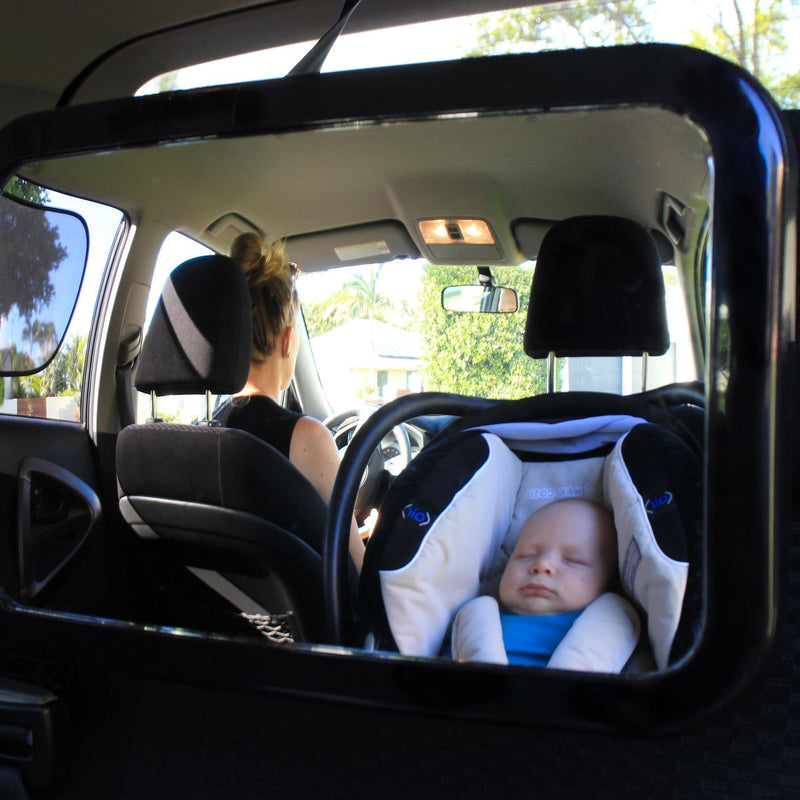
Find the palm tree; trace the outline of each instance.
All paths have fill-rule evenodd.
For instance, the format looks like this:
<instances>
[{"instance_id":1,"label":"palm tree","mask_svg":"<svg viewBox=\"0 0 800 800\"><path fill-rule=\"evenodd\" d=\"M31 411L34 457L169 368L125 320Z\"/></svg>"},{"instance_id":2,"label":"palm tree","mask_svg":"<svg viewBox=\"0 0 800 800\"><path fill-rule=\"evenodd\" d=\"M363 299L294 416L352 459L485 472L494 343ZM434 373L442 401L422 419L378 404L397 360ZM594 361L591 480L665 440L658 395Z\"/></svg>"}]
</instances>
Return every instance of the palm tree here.
<instances>
[{"instance_id":1,"label":"palm tree","mask_svg":"<svg viewBox=\"0 0 800 800\"><path fill-rule=\"evenodd\" d=\"M29 320L23 331L23 337L27 339L30 344L30 354L33 358L34 345L38 345L41 361L41 354L46 351L49 356L56 338L55 330L55 326L53 322L42 322L37 319Z\"/></svg>"},{"instance_id":2,"label":"palm tree","mask_svg":"<svg viewBox=\"0 0 800 800\"><path fill-rule=\"evenodd\" d=\"M342 312L343 316L352 319L384 320L384 316L381 312L392 307L392 302L390 298L378 290L378 279L383 265L370 266L368 277L360 273L346 283L330 297L326 305L334 306Z\"/></svg>"}]
</instances>

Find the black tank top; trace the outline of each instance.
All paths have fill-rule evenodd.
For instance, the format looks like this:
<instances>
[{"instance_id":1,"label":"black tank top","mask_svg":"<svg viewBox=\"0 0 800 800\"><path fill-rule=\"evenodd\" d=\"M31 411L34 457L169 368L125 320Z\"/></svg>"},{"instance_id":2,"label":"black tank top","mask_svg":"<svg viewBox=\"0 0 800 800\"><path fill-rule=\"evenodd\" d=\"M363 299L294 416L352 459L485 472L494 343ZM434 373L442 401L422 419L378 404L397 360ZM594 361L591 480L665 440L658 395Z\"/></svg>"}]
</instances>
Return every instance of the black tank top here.
<instances>
[{"instance_id":1,"label":"black tank top","mask_svg":"<svg viewBox=\"0 0 800 800\"><path fill-rule=\"evenodd\" d=\"M298 421L303 415L284 408L270 398L262 395L234 397L214 416L225 427L239 429L261 438L288 458L294 429Z\"/></svg>"}]
</instances>

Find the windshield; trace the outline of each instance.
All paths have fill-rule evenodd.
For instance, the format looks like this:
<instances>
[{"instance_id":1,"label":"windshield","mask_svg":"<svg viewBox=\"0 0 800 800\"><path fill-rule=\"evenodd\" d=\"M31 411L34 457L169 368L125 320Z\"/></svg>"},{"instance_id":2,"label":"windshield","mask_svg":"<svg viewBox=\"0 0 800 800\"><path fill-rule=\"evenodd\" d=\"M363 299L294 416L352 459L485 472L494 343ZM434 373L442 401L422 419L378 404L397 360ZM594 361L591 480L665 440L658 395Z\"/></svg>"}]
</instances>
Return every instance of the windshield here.
<instances>
[{"instance_id":1,"label":"windshield","mask_svg":"<svg viewBox=\"0 0 800 800\"><path fill-rule=\"evenodd\" d=\"M422 260L397 260L375 265L340 268L300 275L298 289L317 369L331 407L338 412L368 404L381 404L413 391L440 391L502 399L514 399L547 392L547 360L528 358L522 347L529 293L534 266L530 261L518 267L491 267L494 284L515 289L520 299L517 313L462 313L445 311L440 298L446 286L480 283L477 267L432 265ZM685 303L675 267L664 266L671 343L666 355L648 359L646 387L642 387L642 358L621 357L557 359L555 391L604 391L622 395L697 377L686 318Z\"/></svg>"}]
</instances>

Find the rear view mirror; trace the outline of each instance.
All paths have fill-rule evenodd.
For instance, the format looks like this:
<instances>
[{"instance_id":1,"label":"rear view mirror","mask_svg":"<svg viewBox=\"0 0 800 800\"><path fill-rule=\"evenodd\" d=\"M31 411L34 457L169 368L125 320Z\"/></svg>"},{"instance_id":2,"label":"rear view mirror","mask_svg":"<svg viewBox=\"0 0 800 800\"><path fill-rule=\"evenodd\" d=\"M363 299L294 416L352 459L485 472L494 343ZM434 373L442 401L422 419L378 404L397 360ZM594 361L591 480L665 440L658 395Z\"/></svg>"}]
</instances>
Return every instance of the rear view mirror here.
<instances>
[{"instance_id":1,"label":"rear view mirror","mask_svg":"<svg viewBox=\"0 0 800 800\"><path fill-rule=\"evenodd\" d=\"M442 290L442 305L445 310L453 312L490 313L512 313L517 311L519 307L518 296L514 289L503 287L495 287L476 285L462 285L458 286L448 286Z\"/></svg>"}]
</instances>

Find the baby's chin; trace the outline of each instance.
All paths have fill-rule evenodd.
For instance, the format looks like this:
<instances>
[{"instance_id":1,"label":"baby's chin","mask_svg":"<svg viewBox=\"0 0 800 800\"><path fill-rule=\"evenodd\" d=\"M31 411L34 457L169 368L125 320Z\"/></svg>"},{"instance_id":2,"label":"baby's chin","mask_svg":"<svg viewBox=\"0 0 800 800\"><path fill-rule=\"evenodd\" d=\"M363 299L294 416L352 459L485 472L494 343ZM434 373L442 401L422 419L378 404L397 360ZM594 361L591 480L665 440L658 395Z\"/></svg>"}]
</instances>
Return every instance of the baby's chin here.
<instances>
[{"instance_id":1,"label":"baby's chin","mask_svg":"<svg viewBox=\"0 0 800 800\"><path fill-rule=\"evenodd\" d=\"M568 613L574 609L565 608L562 603L556 602L554 598L547 598L537 597L535 598L526 598L521 601L514 601L508 603L501 601L501 607L506 611L513 614L522 615L551 615L564 613Z\"/></svg>"}]
</instances>

